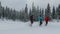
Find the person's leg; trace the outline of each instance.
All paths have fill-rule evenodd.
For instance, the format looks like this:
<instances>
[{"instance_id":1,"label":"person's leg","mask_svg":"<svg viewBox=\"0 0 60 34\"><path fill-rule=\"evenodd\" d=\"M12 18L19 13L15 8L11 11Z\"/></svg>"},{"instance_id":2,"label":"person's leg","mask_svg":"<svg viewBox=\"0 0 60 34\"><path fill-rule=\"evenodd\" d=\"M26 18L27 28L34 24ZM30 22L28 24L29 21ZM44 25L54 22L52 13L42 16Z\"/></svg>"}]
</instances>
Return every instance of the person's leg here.
<instances>
[{"instance_id":1,"label":"person's leg","mask_svg":"<svg viewBox=\"0 0 60 34\"><path fill-rule=\"evenodd\" d=\"M31 23L31 27L33 23L33 22L32 20Z\"/></svg>"},{"instance_id":2,"label":"person's leg","mask_svg":"<svg viewBox=\"0 0 60 34\"><path fill-rule=\"evenodd\" d=\"M33 24L33 21L30 23Z\"/></svg>"},{"instance_id":3,"label":"person's leg","mask_svg":"<svg viewBox=\"0 0 60 34\"><path fill-rule=\"evenodd\" d=\"M46 27L48 23L48 22L47 20L46 23Z\"/></svg>"},{"instance_id":4,"label":"person's leg","mask_svg":"<svg viewBox=\"0 0 60 34\"><path fill-rule=\"evenodd\" d=\"M42 25L42 21L40 21L40 27Z\"/></svg>"}]
</instances>

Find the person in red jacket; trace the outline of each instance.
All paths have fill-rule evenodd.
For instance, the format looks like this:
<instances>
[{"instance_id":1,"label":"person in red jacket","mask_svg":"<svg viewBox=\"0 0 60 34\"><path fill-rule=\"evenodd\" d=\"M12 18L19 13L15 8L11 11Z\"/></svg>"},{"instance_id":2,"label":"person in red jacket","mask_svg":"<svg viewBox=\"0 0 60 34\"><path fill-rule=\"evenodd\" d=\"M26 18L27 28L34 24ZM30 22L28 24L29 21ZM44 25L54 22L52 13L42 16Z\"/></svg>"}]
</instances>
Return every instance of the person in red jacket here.
<instances>
[{"instance_id":1,"label":"person in red jacket","mask_svg":"<svg viewBox=\"0 0 60 34\"><path fill-rule=\"evenodd\" d=\"M49 17L45 17L45 20L46 24L45 25L47 26L49 19Z\"/></svg>"}]
</instances>

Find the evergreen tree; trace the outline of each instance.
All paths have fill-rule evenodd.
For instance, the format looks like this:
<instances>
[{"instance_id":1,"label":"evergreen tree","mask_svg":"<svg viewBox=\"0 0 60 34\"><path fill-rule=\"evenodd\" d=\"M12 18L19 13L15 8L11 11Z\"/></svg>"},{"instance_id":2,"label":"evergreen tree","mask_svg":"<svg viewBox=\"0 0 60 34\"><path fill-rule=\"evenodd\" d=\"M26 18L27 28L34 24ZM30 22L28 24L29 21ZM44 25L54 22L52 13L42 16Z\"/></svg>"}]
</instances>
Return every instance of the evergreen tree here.
<instances>
[{"instance_id":1,"label":"evergreen tree","mask_svg":"<svg viewBox=\"0 0 60 34\"><path fill-rule=\"evenodd\" d=\"M47 9L45 11L45 16L48 16L50 20L51 18L51 11L49 3L48 4Z\"/></svg>"},{"instance_id":2,"label":"evergreen tree","mask_svg":"<svg viewBox=\"0 0 60 34\"><path fill-rule=\"evenodd\" d=\"M14 8L12 18L14 21L16 18L15 14L16 10Z\"/></svg>"},{"instance_id":3,"label":"evergreen tree","mask_svg":"<svg viewBox=\"0 0 60 34\"><path fill-rule=\"evenodd\" d=\"M47 9L45 9L45 18L47 15Z\"/></svg>"},{"instance_id":4,"label":"evergreen tree","mask_svg":"<svg viewBox=\"0 0 60 34\"><path fill-rule=\"evenodd\" d=\"M8 17L8 9L6 5L5 16L7 19Z\"/></svg>"},{"instance_id":5,"label":"evergreen tree","mask_svg":"<svg viewBox=\"0 0 60 34\"><path fill-rule=\"evenodd\" d=\"M59 18L60 20L60 3L57 9L56 8L57 18Z\"/></svg>"},{"instance_id":6,"label":"evergreen tree","mask_svg":"<svg viewBox=\"0 0 60 34\"><path fill-rule=\"evenodd\" d=\"M43 8L41 13L43 18L44 18L44 11Z\"/></svg>"},{"instance_id":7,"label":"evergreen tree","mask_svg":"<svg viewBox=\"0 0 60 34\"><path fill-rule=\"evenodd\" d=\"M4 19L4 11L5 11L3 6L2 9L2 16Z\"/></svg>"},{"instance_id":8,"label":"evergreen tree","mask_svg":"<svg viewBox=\"0 0 60 34\"><path fill-rule=\"evenodd\" d=\"M32 12L30 8L29 13L29 18L31 16L31 12Z\"/></svg>"},{"instance_id":9,"label":"evergreen tree","mask_svg":"<svg viewBox=\"0 0 60 34\"><path fill-rule=\"evenodd\" d=\"M42 17L42 10L40 8L40 14Z\"/></svg>"},{"instance_id":10,"label":"evergreen tree","mask_svg":"<svg viewBox=\"0 0 60 34\"><path fill-rule=\"evenodd\" d=\"M36 10L36 9L33 2L32 4L32 15L34 15L34 13Z\"/></svg>"},{"instance_id":11,"label":"evergreen tree","mask_svg":"<svg viewBox=\"0 0 60 34\"><path fill-rule=\"evenodd\" d=\"M9 14L9 9L6 5L6 17L8 20Z\"/></svg>"},{"instance_id":12,"label":"evergreen tree","mask_svg":"<svg viewBox=\"0 0 60 34\"><path fill-rule=\"evenodd\" d=\"M28 19L28 8L26 3L25 11L24 15L25 14L24 18L26 22Z\"/></svg>"},{"instance_id":13,"label":"evergreen tree","mask_svg":"<svg viewBox=\"0 0 60 34\"><path fill-rule=\"evenodd\" d=\"M37 9L34 5L34 3L32 3L32 10L31 14L32 14L35 20L36 21L37 21L37 17L40 15L39 10L39 6L37 6Z\"/></svg>"},{"instance_id":14,"label":"evergreen tree","mask_svg":"<svg viewBox=\"0 0 60 34\"><path fill-rule=\"evenodd\" d=\"M1 1L0 3L0 19L2 15L2 10Z\"/></svg>"},{"instance_id":15,"label":"evergreen tree","mask_svg":"<svg viewBox=\"0 0 60 34\"><path fill-rule=\"evenodd\" d=\"M55 7L53 6L52 14L52 18L55 19L56 18Z\"/></svg>"},{"instance_id":16,"label":"evergreen tree","mask_svg":"<svg viewBox=\"0 0 60 34\"><path fill-rule=\"evenodd\" d=\"M36 17L36 21L39 15L40 16L39 6L37 6L36 13L35 12Z\"/></svg>"},{"instance_id":17,"label":"evergreen tree","mask_svg":"<svg viewBox=\"0 0 60 34\"><path fill-rule=\"evenodd\" d=\"M13 15L11 14L13 14L12 11L13 11L11 7L10 14L10 18L11 20Z\"/></svg>"},{"instance_id":18,"label":"evergreen tree","mask_svg":"<svg viewBox=\"0 0 60 34\"><path fill-rule=\"evenodd\" d=\"M25 12L26 13L28 13L28 10L27 5L26 3Z\"/></svg>"}]
</instances>

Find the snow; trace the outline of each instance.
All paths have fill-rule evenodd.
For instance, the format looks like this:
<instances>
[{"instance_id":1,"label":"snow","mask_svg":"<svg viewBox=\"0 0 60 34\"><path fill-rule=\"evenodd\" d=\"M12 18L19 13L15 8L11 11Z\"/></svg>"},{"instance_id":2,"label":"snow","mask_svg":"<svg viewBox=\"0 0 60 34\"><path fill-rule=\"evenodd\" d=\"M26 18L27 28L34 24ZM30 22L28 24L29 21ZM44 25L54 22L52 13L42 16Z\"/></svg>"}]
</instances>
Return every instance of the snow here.
<instances>
[{"instance_id":1,"label":"snow","mask_svg":"<svg viewBox=\"0 0 60 34\"><path fill-rule=\"evenodd\" d=\"M32 26L32 27L28 25L30 25L30 21L26 22L22 22L17 20L15 21L9 20L3 19L5 20L0 19L0 34L60 34L60 22L57 22L57 20L52 20L54 21L49 22L48 26L45 26L45 22L44 21L42 26L39 26L39 22L34 22Z\"/></svg>"}]
</instances>

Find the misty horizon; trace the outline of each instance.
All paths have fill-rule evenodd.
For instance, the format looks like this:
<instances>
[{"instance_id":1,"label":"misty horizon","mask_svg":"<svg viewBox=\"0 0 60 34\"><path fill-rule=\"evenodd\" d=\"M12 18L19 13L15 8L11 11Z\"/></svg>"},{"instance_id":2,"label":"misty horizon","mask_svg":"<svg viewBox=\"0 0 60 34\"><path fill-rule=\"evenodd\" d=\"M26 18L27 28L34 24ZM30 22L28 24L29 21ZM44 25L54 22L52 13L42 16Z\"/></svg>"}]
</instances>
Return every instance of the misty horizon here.
<instances>
[{"instance_id":1,"label":"misty horizon","mask_svg":"<svg viewBox=\"0 0 60 34\"><path fill-rule=\"evenodd\" d=\"M59 1L60 1L60 0L1 0L0 1L3 7L7 7L6 6L10 8L15 9L19 11L24 8L25 8L25 6L27 3L29 10L32 6L33 1L34 3L34 4L36 7L39 6L39 8L44 8L45 9L46 8L48 3L50 4L50 7L54 7L53 6L57 7L60 3Z\"/></svg>"}]
</instances>

